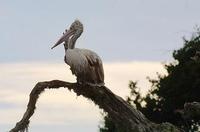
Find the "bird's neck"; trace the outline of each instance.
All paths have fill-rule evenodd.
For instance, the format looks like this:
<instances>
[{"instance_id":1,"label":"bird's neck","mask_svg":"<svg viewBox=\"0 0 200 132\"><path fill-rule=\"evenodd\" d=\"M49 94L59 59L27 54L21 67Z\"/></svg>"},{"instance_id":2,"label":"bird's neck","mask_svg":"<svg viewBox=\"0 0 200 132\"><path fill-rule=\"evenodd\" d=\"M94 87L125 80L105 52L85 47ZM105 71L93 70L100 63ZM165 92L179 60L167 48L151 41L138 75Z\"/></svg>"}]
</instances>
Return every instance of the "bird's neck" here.
<instances>
[{"instance_id":1,"label":"bird's neck","mask_svg":"<svg viewBox=\"0 0 200 132\"><path fill-rule=\"evenodd\" d=\"M75 45L77 38L76 38L73 36L69 41L68 48L70 49L74 49L75 47Z\"/></svg>"},{"instance_id":2,"label":"bird's neck","mask_svg":"<svg viewBox=\"0 0 200 132\"><path fill-rule=\"evenodd\" d=\"M75 47L75 42L74 42L70 44L69 49L74 49Z\"/></svg>"},{"instance_id":3,"label":"bird's neck","mask_svg":"<svg viewBox=\"0 0 200 132\"><path fill-rule=\"evenodd\" d=\"M80 36L82 34L82 30L77 30L79 31L76 31L74 35L69 39L69 46L68 44L69 48L70 49L74 49L75 48L75 44L77 40Z\"/></svg>"}]
</instances>

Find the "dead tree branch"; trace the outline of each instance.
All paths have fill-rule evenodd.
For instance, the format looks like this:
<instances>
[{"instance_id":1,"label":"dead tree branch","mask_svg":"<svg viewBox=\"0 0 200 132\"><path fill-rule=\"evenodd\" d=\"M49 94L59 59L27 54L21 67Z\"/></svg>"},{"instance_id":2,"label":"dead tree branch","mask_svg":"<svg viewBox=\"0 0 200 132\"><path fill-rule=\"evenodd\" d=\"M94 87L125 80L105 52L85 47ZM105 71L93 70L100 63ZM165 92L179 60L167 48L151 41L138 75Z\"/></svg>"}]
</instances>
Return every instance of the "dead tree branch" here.
<instances>
[{"instance_id":1,"label":"dead tree branch","mask_svg":"<svg viewBox=\"0 0 200 132\"><path fill-rule=\"evenodd\" d=\"M10 132L23 132L27 130L28 130L28 126L30 121L31 116L33 115L36 108L36 103L39 96L45 89L57 89L61 87L64 87L74 91L78 96L81 95L91 100L102 109L109 114L109 115L116 123L122 125L125 129L126 127L126 132L182 132L174 126L168 123L158 124L153 123L146 118L142 113L135 109L120 97L111 92L107 87L103 86L92 86L85 84L83 84L71 83L58 80L54 80L52 81L40 82L36 84L36 85L33 89L30 94L29 102L27 106L27 109L22 118L16 125L13 129L10 130Z\"/></svg>"}]
</instances>

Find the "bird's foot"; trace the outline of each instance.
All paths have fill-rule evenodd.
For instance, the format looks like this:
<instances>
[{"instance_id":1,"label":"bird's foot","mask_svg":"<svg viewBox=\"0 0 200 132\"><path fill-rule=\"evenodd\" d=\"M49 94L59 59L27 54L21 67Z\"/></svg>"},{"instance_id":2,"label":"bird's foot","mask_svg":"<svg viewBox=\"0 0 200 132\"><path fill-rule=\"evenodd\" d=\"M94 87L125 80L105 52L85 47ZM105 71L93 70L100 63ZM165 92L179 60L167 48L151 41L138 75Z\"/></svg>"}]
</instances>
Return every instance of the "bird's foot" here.
<instances>
[{"instance_id":1,"label":"bird's foot","mask_svg":"<svg viewBox=\"0 0 200 132\"><path fill-rule=\"evenodd\" d=\"M97 87L95 86L100 87L105 85L105 83L92 83L88 82L85 84L95 87Z\"/></svg>"},{"instance_id":2,"label":"bird's foot","mask_svg":"<svg viewBox=\"0 0 200 132\"><path fill-rule=\"evenodd\" d=\"M76 78L78 84L82 85L84 83L78 78Z\"/></svg>"}]
</instances>

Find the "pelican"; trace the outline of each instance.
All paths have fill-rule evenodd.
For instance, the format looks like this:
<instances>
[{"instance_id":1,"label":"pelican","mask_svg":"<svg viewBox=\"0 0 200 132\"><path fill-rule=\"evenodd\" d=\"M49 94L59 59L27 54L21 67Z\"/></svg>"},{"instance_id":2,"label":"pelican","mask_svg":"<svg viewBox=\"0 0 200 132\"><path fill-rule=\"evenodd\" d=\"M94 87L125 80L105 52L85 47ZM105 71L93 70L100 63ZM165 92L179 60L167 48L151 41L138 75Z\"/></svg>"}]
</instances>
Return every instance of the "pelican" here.
<instances>
[{"instance_id":1,"label":"pelican","mask_svg":"<svg viewBox=\"0 0 200 132\"><path fill-rule=\"evenodd\" d=\"M65 63L69 65L72 72L77 78L77 82L81 84L86 83L84 84L99 85L104 85L104 74L103 65L101 59L96 53L92 51L87 49L83 49L75 48L75 45L76 41L81 35L83 31L83 25L79 20L75 20L71 25L69 29L70 30L65 30L62 37L58 40L52 48L52 49L60 44L64 42L65 54L65 58L64 56Z\"/></svg>"}]
</instances>

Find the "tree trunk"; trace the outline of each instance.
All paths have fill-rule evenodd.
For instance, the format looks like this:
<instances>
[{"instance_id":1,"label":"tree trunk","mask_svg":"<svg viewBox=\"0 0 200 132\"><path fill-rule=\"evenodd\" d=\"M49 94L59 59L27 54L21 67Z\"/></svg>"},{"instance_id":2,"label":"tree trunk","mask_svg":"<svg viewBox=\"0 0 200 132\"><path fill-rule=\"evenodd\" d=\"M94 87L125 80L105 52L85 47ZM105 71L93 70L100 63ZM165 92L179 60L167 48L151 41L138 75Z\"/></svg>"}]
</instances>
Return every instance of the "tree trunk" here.
<instances>
[{"instance_id":1,"label":"tree trunk","mask_svg":"<svg viewBox=\"0 0 200 132\"><path fill-rule=\"evenodd\" d=\"M91 100L102 109L109 114L109 115L117 125L118 124L122 126L126 129L125 132L179 132L183 131L179 129L169 123L156 124L150 121L139 111L135 109L129 104L120 97L111 92L106 86L93 86L85 84L71 83L58 80L54 80L52 81L40 82L36 84L36 85L31 92L30 95L29 103L28 104L27 109L22 118L10 132L23 132L27 130L28 132L28 126L30 121L30 117L34 114L35 106L41 92L48 88L49 89L64 87L74 91L77 95L77 96L81 95Z\"/></svg>"}]
</instances>

